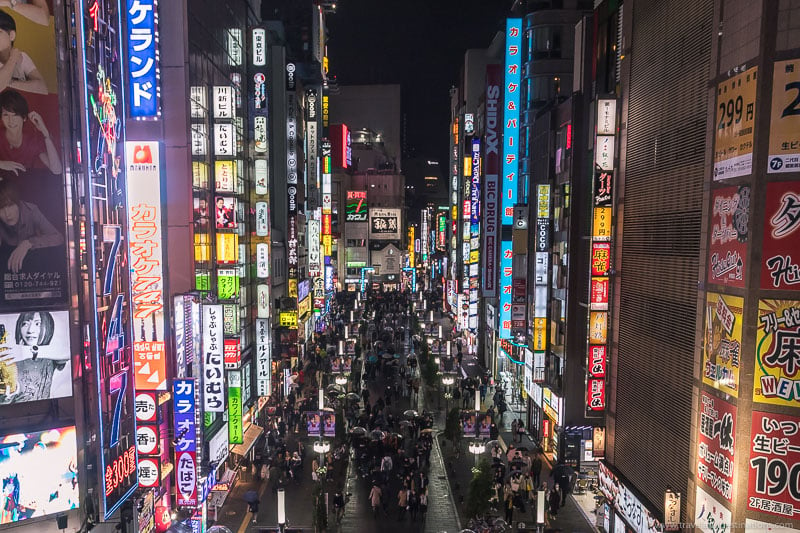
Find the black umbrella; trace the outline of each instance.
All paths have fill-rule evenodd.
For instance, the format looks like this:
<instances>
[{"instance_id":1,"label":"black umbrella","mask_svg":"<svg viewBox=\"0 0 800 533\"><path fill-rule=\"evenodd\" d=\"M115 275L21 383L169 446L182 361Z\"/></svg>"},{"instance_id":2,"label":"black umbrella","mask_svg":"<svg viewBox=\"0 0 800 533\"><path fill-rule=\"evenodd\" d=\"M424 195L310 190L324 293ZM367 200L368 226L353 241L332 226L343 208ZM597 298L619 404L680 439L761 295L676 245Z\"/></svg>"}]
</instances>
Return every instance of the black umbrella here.
<instances>
[{"instance_id":1,"label":"black umbrella","mask_svg":"<svg viewBox=\"0 0 800 533\"><path fill-rule=\"evenodd\" d=\"M245 492L243 496L243 498L247 503L251 503L258 502L259 498L258 493L254 490L250 490L246 492Z\"/></svg>"},{"instance_id":2,"label":"black umbrella","mask_svg":"<svg viewBox=\"0 0 800 533\"><path fill-rule=\"evenodd\" d=\"M574 468L562 463L557 465L553 469L552 474L554 478L565 477L570 478L574 473Z\"/></svg>"},{"instance_id":3,"label":"black umbrella","mask_svg":"<svg viewBox=\"0 0 800 533\"><path fill-rule=\"evenodd\" d=\"M350 429L350 434L354 435L355 436L364 436L367 434L367 430L363 427L357 426L354 427Z\"/></svg>"},{"instance_id":4,"label":"black umbrella","mask_svg":"<svg viewBox=\"0 0 800 533\"><path fill-rule=\"evenodd\" d=\"M351 392L346 395L346 398L349 400L358 401L361 399L359 395L357 393Z\"/></svg>"},{"instance_id":5,"label":"black umbrella","mask_svg":"<svg viewBox=\"0 0 800 533\"><path fill-rule=\"evenodd\" d=\"M403 415L408 419L412 419L417 417L419 413L415 410L410 409L405 411L404 411Z\"/></svg>"}]
</instances>

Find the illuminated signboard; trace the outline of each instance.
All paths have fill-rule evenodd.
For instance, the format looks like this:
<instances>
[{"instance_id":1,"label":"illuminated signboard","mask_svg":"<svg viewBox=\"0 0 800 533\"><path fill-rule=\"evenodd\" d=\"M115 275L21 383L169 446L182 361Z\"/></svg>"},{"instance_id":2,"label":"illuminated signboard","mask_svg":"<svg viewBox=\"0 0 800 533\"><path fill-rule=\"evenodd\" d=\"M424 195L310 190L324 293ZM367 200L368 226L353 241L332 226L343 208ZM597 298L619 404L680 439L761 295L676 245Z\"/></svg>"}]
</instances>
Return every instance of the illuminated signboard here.
<instances>
[{"instance_id":1,"label":"illuminated signboard","mask_svg":"<svg viewBox=\"0 0 800 533\"><path fill-rule=\"evenodd\" d=\"M267 49L266 38L266 30L263 28L254 28L252 31L252 64L255 66L265 66L266 64Z\"/></svg>"},{"instance_id":2,"label":"illuminated signboard","mask_svg":"<svg viewBox=\"0 0 800 533\"><path fill-rule=\"evenodd\" d=\"M237 369L241 364L241 354L240 339L229 339L225 338L223 343L224 349L224 363L226 369Z\"/></svg>"},{"instance_id":3,"label":"illuminated signboard","mask_svg":"<svg viewBox=\"0 0 800 533\"><path fill-rule=\"evenodd\" d=\"M82 190L88 191L82 201L86 207L85 241L94 244L87 247L90 262L86 267L101 274L97 281L92 275L87 282L96 321L90 320L97 386L99 438L96 444L101 460L100 516L107 521L137 487L132 353L131 342L130 306L126 301L130 285L128 254L128 213L125 198L111 197L112 189L101 184L116 183L116 190L125 190L127 178L122 165L125 159L118 132L125 130L122 102L124 93L120 44L122 14L117 2L98 0L90 2L78 1L76 19L81 42L79 48L83 58L82 86L85 90L81 107L88 111L82 118L85 135L81 142ZM30 53L22 38L30 38L51 55L54 66L56 62L52 28L32 24L25 32L18 32L14 48ZM43 99L48 99L58 108L56 92L54 88ZM55 70L43 69L39 72L46 78L55 79ZM51 135L58 135L59 128L50 128ZM124 209L114 209L121 202ZM112 12L115 17L103 18ZM44 115L45 124L51 117ZM23 20L16 20L18 28ZM29 174L24 181L32 181ZM102 253L95 253L102 246Z\"/></svg>"},{"instance_id":4,"label":"illuminated signboard","mask_svg":"<svg viewBox=\"0 0 800 533\"><path fill-rule=\"evenodd\" d=\"M193 378L186 378L173 380L173 428L175 435L175 477L177 492L178 506L192 506L197 505L197 447L196 443L198 435L196 420L195 388L197 384Z\"/></svg>"},{"instance_id":5,"label":"illuminated signboard","mask_svg":"<svg viewBox=\"0 0 800 533\"><path fill-rule=\"evenodd\" d=\"M502 117L502 90L503 78L501 66L496 64L487 65L486 74L485 143L484 148L484 176L483 229L483 249L481 254L482 268L482 293L484 297L496 297L498 273L497 250L498 234L498 216L501 200L498 189L499 185L500 159L500 136Z\"/></svg>"},{"instance_id":6,"label":"illuminated signboard","mask_svg":"<svg viewBox=\"0 0 800 533\"><path fill-rule=\"evenodd\" d=\"M161 177L158 142L129 141L125 143L126 165L129 182L128 191L129 212L128 217L129 248L131 271L132 314L134 337L133 345L135 384L136 390L166 390L166 357L164 333L164 303L162 270L163 258L161 227Z\"/></svg>"},{"instance_id":7,"label":"illuminated signboard","mask_svg":"<svg viewBox=\"0 0 800 533\"><path fill-rule=\"evenodd\" d=\"M78 508L80 497L78 480L76 430L74 425L32 432L11 434L4 431L0 436L0 471L3 481L3 505L0 509L0 524L10 524ZM39 526L31 525L28 530L40 531L45 528L40 521Z\"/></svg>"},{"instance_id":8,"label":"illuminated signboard","mask_svg":"<svg viewBox=\"0 0 800 533\"><path fill-rule=\"evenodd\" d=\"M242 376L240 371L235 370L227 372L228 382L228 420L229 444L243 444L242 397Z\"/></svg>"},{"instance_id":9,"label":"illuminated signboard","mask_svg":"<svg viewBox=\"0 0 800 533\"><path fill-rule=\"evenodd\" d=\"M255 358L256 366L256 394L260 397L270 396L271 390L271 328L268 320L258 318L255 322L255 334L256 354Z\"/></svg>"},{"instance_id":10,"label":"illuminated signboard","mask_svg":"<svg viewBox=\"0 0 800 533\"><path fill-rule=\"evenodd\" d=\"M330 126L329 132L332 149L332 162L335 167L345 169L350 167L352 163L352 158L351 139L350 132L347 126L342 124Z\"/></svg>"},{"instance_id":11,"label":"illuminated signboard","mask_svg":"<svg viewBox=\"0 0 800 533\"><path fill-rule=\"evenodd\" d=\"M347 191L346 208L346 222L366 222L368 218L368 214L367 191Z\"/></svg>"},{"instance_id":12,"label":"illuminated signboard","mask_svg":"<svg viewBox=\"0 0 800 533\"><path fill-rule=\"evenodd\" d=\"M282 327L293 328L297 328L298 316L297 311L281 311L279 315L279 326Z\"/></svg>"},{"instance_id":13,"label":"illuminated signboard","mask_svg":"<svg viewBox=\"0 0 800 533\"><path fill-rule=\"evenodd\" d=\"M500 248L499 305L499 337L509 339L511 323L512 246L510 236L513 220L514 207L517 201L518 173L518 149L521 66L522 20L518 18L508 18L506 26L506 33L504 85L503 147L501 185L498 191L501 195L500 219L503 230L503 234Z\"/></svg>"},{"instance_id":14,"label":"illuminated signboard","mask_svg":"<svg viewBox=\"0 0 800 533\"><path fill-rule=\"evenodd\" d=\"M203 346L203 362L202 366L204 411L209 412L223 412L225 406L224 395L224 370L223 309L222 305L203 305Z\"/></svg>"},{"instance_id":15,"label":"illuminated signboard","mask_svg":"<svg viewBox=\"0 0 800 533\"><path fill-rule=\"evenodd\" d=\"M127 59L126 70L128 90L128 109L131 117L139 119L155 119L160 113L160 88L158 20L157 0L126 0L126 23Z\"/></svg>"},{"instance_id":16,"label":"illuminated signboard","mask_svg":"<svg viewBox=\"0 0 800 533\"><path fill-rule=\"evenodd\" d=\"M602 98L597 101L595 140L595 169L593 182L592 221L592 238L590 256L590 273L588 327L587 333L586 412L587 416L601 416L606 408L606 370L609 364L607 346L609 335L609 322L608 313L611 282L608 276L611 269L610 255L612 246L612 217L617 103L615 99Z\"/></svg>"},{"instance_id":17,"label":"illuminated signboard","mask_svg":"<svg viewBox=\"0 0 800 533\"><path fill-rule=\"evenodd\" d=\"M307 233L308 269L309 276L314 277L319 276L321 272L320 241L321 233L321 220L309 219L307 225L308 228Z\"/></svg>"}]
</instances>

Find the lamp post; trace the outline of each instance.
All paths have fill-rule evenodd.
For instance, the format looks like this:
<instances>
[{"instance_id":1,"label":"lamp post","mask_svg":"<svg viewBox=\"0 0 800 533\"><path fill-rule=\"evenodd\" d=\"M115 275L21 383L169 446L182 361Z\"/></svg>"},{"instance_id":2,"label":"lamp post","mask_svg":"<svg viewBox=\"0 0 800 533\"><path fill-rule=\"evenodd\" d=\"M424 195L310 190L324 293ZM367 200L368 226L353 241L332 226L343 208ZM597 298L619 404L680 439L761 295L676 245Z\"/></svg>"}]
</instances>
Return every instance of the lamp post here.
<instances>
[{"instance_id":1,"label":"lamp post","mask_svg":"<svg viewBox=\"0 0 800 533\"><path fill-rule=\"evenodd\" d=\"M277 519L279 530L282 533L285 531L286 522L285 501L285 491L283 488L279 488L277 492Z\"/></svg>"},{"instance_id":2,"label":"lamp post","mask_svg":"<svg viewBox=\"0 0 800 533\"><path fill-rule=\"evenodd\" d=\"M475 455L475 461L473 471L477 471L478 459L479 455L483 454L485 451L485 443L475 440L469 444L469 451Z\"/></svg>"},{"instance_id":3,"label":"lamp post","mask_svg":"<svg viewBox=\"0 0 800 533\"><path fill-rule=\"evenodd\" d=\"M449 389L454 384L455 380L454 376L448 375L444 375L442 378L442 383L445 387L444 396L446 400L446 408L445 413L449 413L449 399L452 398L452 394Z\"/></svg>"}]
</instances>

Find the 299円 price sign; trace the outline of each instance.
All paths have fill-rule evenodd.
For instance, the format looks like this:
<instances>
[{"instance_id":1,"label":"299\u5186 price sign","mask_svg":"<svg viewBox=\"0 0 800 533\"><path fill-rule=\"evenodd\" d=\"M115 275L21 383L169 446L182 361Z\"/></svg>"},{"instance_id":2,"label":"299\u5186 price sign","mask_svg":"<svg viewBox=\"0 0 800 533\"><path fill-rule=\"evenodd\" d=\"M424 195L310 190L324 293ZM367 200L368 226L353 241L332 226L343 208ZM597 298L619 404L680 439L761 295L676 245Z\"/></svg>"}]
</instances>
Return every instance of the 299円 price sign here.
<instances>
[{"instance_id":1,"label":"299\u5186 price sign","mask_svg":"<svg viewBox=\"0 0 800 533\"><path fill-rule=\"evenodd\" d=\"M793 518L800 514L800 418L791 416L754 411L751 436L750 464L748 486L748 509Z\"/></svg>"}]
</instances>

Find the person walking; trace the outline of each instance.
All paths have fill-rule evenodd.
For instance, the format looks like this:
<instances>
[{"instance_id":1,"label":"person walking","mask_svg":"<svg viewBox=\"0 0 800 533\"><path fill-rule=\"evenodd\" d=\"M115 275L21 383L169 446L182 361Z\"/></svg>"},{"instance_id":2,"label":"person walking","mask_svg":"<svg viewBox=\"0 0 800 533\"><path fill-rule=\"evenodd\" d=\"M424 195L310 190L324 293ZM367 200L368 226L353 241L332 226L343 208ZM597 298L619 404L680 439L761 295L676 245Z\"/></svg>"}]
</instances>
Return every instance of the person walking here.
<instances>
[{"instance_id":1,"label":"person walking","mask_svg":"<svg viewBox=\"0 0 800 533\"><path fill-rule=\"evenodd\" d=\"M248 502L248 511L253 514L252 515L252 523L256 523L257 521L257 516L259 509L259 502L258 500L254 500L250 502Z\"/></svg>"},{"instance_id":2,"label":"person walking","mask_svg":"<svg viewBox=\"0 0 800 533\"><path fill-rule=\"evenodd\" d=\"M504 502L505 520L508 524L512 524L513 517L514 505L513 492L512 494L509 490L506 494Z\"/></svg>"},{"instance_id":3,"label":"person walking","mask_svg":"<svg viewBox=\"0 0 800 533\"><path fill-rule=\"evenodd\" d=\"M514 419L512 422L511 426L512 436L512 441L516 443L517 442L518 428L518 419Z\"/></svg>"},{"instance_id":4,"label":"person walking","mask_svg":"<svg viewBox=\"0 0 800 533\"><path fill-rule=\"evenodd\" d=\"M557 516L558 510L560 506L561 500L561 496L556 485L551 489L548 500L550 508L550 513L552 518L555 519Z\"/></svg>"},{"instance_id":5,"label":"person walking","mask_svg":"<svg viewBox=\"0 0 800 533\"><path fill-rule=\"evenodd\" d=\"M419 514L420 512L422 522L424 523L428 505L428 501L427 488L420 490L419 497Z\"/></svg>"},{"instance_id":6,"label":"person walking","mask_svg":"<svg viewBox=\"0 0 800 533\"><path fill-rule=\"evenodd\" d=\"M405 486L400 488L397 498L399 510L398 521L403 521L408 505L408 496L409 490Z\"/></svg>"},{"instance_id":7,"label":"person walking","mask_svg":"<svg viewBox=\"0 0 800 533\"><path fill-rule=\"evenodd\" d=\"M369 495L369 499L372 507L374 516L377 518L379 509L381 504L382 493L381 489L377 484L373 484Z\"/></svg>"},{"instance_id":8,"label":"person walking","mask_svg":"<svg viewBox=\"0 0 800 533\"><path fill-rule=\"evenodd\" d=\"M334 497L333 502L336 514L336 523L340 525L344 512L345 504L345 500L341 492L342 491L337 491Z\"/></svg>"},{"instance_id":9,"label":"person walking","mask_svg":"<svg viewBox=\"0 0 800 533\"><path fill-rule=\"evenodd\" d=\"M533 476L533 483L534 487L539 486L541 481L541 475L543 464L541 454L537 451L536 455L533 460L531 464L531 472Z\"/></svg>"}]
</instances>

